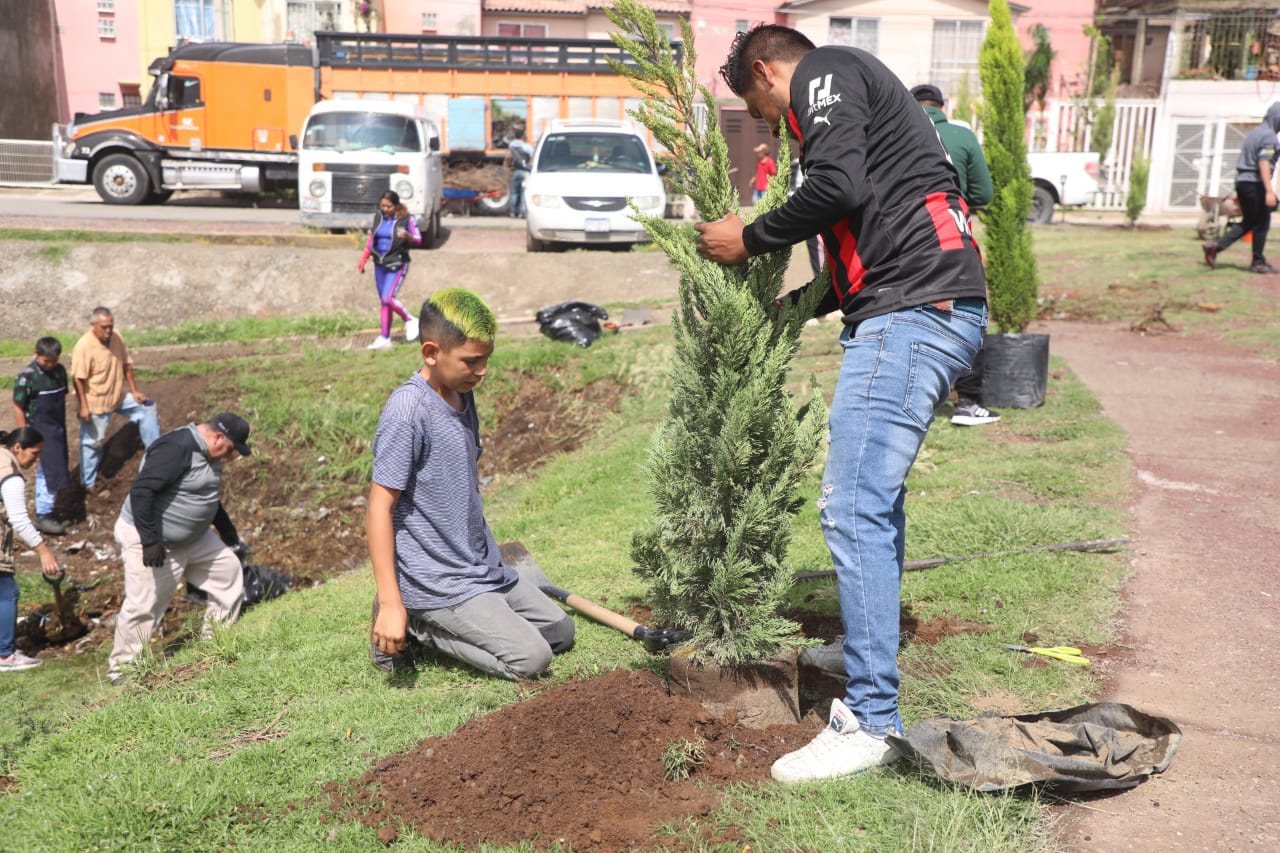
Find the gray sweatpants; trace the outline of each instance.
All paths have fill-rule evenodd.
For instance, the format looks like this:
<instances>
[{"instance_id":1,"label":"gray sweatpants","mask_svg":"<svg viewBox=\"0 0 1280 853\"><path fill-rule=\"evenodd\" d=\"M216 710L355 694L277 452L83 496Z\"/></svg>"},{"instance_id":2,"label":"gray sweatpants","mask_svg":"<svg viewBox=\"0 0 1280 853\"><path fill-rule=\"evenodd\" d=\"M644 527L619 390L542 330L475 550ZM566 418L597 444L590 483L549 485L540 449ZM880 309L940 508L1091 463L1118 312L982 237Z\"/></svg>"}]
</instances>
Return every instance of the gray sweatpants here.
<instances>
[{"instance_id":1,"label":"gray sweatpants","mask_svg":"<svg viewBox=\"0 0 1280 853\"><path fill-rule=\"evenodd\" d=\"M542 675L550 665L553 655L572 649L576 629L570 616L531 583L523 578L507 590L481 594L455 606L428 610L408 609L408 633L425 648L432 648L490 674L509 680L533 678ZM389 662L391 658L373 647L371 653L375 663ZM378 609L376 596L372 615L376 621Z\"/></svg>"}]
</instances>

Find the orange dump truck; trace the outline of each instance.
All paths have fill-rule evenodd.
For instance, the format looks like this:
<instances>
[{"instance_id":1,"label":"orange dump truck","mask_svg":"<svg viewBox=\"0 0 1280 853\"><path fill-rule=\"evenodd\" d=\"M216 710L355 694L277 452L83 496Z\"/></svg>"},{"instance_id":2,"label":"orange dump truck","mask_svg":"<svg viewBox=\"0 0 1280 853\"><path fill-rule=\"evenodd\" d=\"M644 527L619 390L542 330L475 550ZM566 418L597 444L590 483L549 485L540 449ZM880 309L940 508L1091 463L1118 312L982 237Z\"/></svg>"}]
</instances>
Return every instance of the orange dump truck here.
<instances>
[{"instance_id":1,"label":"orange dump truck","mask_svg":"<svg viewBox=\"0 0 1280 853\"><path fill-rule=\"evenodd\" d=\"M609 41L320 32L315 45L214 43L179 46L149 67L155 83L142 106L84 116L55 131L57 180L66 183L92 183L107 203L134 204L165 201L174 191L199 189L261 191L298 186L298 141L308 110L323 98L412 101L440 127L446 186L493 185L512 133L522 127L530 142L556 118L621 118L642 99L627 79L611 70L606 59L630 60Z\"/></svg>"}]
</instances>

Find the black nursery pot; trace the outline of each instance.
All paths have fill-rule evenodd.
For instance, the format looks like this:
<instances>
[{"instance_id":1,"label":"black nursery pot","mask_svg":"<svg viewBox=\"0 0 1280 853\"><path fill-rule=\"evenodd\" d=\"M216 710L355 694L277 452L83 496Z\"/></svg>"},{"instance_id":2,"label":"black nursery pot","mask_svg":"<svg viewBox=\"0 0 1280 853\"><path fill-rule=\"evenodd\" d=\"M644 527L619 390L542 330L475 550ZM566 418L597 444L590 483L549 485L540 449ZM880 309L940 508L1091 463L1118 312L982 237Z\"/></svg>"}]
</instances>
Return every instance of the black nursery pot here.
<instances>
[{"instance_id":1,"label":"black nursery pot","mask_svg":"<svg viewBox=\"0 0 1280 853\"><path fill-rule=\"evenodd\" d=\"M982 386L982 403L986 406L996 408L1030 409L1043 405L1046 399L1049 358L1049 334L990 334L985 337L982 352L984 367Z\"/></svg>"}]
</instances>

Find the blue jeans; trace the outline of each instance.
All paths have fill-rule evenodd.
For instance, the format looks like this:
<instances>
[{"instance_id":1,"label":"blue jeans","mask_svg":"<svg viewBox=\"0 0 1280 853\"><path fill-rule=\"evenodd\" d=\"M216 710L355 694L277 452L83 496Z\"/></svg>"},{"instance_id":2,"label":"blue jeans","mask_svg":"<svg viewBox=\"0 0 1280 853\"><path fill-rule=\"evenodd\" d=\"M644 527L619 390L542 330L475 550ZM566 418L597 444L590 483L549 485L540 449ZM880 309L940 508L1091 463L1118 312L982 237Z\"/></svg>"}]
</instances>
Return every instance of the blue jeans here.
<instances>
[{"instance_id":1,"label":"blue jeans","mask_svg":"<svg viewBox=\"0 0 1280 853\"><path fill-rule=\"evenodd\" d=\"M14 574L6 572L0 572L0 657L7 657L15 651L15 640L17 609L19 598L19 588Z\"/></svg>"},{"instance_id":2,"label":"blue jeans","mask_svg":"<svg viewBox=\"0 0 1280 853\"><path fill-rule=\"evenodd\" d=\"M102 450L112 413L92 414L89 420L80 419L79 441L81 470L80 475L82 486L87 489L94 485L101 460ZM126 393L122 401L115 411L139 426L141 440L145 449L159 436L159 425L154 402L143 406L137 402L131 393Z\"/></svg>"},{"instance_id":3,"label":"blue jeans","mask_svg":"<svg viewBox=\"0 0 1280 853\"><path fill-rule=\"evenodd\" d=\"M834 562L845 637L843 649L847 681L845 702L865 731L875 734L902 730L898 714L900 586L904 560L906 479L938 406L945 399L954 380L968 368L980 346L987 313L981 300L965 301L974 313L921 306L867 319L840 336L844 354L830 413L830 448L818 505L821 527Z\"/></svg>"},{"instance_id":4,"label":"blue jeans","mask_svg":"<svg viewBox=\"0 0 1280 853\"><path fill-rule=\"evenodd\" d=\"M42 464L37 461L37 470L35 482L35 504L37 515L50 515L55 508L56 494L49 491L47 487Z\"/></svg>"},{"instance_id":5,"label":"blue jeans","mask_svg":"<svg viewBox=\"0 0 1280 853\"><path fill-rule=\"evenodd\" d=\"M509 215L513 217L523 217L526 212L523 191L525 183L529 173L524 170L516 170L512 172L509 194Z\"/></svg>"}]
</instances>

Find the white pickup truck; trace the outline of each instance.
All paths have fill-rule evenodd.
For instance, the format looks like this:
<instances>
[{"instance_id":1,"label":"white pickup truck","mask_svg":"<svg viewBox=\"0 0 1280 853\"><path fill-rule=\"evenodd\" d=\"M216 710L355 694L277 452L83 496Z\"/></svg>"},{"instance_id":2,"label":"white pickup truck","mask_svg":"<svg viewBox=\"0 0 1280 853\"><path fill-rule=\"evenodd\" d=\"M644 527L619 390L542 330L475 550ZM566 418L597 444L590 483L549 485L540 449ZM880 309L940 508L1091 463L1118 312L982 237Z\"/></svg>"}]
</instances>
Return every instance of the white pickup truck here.
<instances>
[{"instance_id":1,"label":"white pickup truck","mask_svg":"<svg viewBox=\"0 0 1280 853\"><path fill-rule=\"evenodd\" d=\"M1033 204L1027 220L1036 224L1045 224L1051 222L1056 205L1077 206L1090 203L1099 189L1100 159L1098 154L1091 152L1041 152L1027 154L1034 185Z\"/></svg>"}]
</instances>

